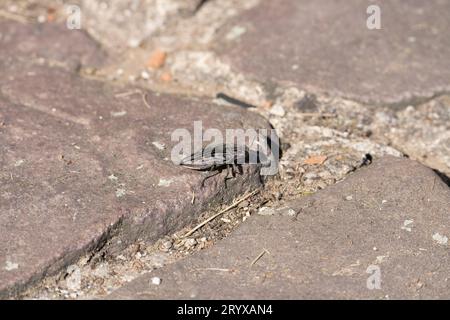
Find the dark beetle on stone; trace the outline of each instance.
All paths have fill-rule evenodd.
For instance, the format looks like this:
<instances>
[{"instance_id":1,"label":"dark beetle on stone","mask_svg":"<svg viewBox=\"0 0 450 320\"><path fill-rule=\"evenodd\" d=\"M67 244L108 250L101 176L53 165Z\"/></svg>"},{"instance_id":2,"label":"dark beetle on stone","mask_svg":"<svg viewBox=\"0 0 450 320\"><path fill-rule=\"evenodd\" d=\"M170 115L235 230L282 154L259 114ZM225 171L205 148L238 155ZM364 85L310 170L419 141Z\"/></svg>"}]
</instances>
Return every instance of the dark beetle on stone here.
<instances>
[{"instance_id":1,"label":"dark beetle on stone","mask_svg":"<svg viewBox=\"0 0 450 320\"><path fill-rule=\"evenodd\" d=\"M220 144L210 145L182 159L179 164L190 169L200 171L218 171L205 177L201 183L201 187L203 187L206 180L222 172L223 168L227 170L227 174L225 177L225 183L228 178L231 170L232 177L235 177L236 169L238 170L240 174L243 174L242 168L242 164L268 164L268 160L267 156L260 152L252 150L245 145L227 144Z\"/></svg>"}]
</instances>

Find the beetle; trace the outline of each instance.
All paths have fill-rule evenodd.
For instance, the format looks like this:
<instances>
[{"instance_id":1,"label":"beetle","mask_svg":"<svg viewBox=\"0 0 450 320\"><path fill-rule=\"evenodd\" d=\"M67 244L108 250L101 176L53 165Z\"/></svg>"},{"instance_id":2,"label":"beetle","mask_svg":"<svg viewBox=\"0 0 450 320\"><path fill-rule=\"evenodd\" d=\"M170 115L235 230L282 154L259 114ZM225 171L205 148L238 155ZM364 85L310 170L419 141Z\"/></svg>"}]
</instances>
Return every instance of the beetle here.
<instances>
[{"instance_id":1,"label":"beetle","mask_svg":"<svg viewBox=\"0 0 450 320\"><path fill-rule=\"evenodd\" d=\"M237 170L243 175L242 164L249 163L251 159L256 160L256 164L265 163L267 162L267 158L256 151L250 149L244 145L217 143L219 144L212 144L182 159L179 164L190 169L200 171L218 171L203 178L201 185L202 188L206 180L222 172L223 168L227 170L227 174L225 177L225 183L228 178L231 170L232 175L234 178Z\"/></svg>"}]
</instances>

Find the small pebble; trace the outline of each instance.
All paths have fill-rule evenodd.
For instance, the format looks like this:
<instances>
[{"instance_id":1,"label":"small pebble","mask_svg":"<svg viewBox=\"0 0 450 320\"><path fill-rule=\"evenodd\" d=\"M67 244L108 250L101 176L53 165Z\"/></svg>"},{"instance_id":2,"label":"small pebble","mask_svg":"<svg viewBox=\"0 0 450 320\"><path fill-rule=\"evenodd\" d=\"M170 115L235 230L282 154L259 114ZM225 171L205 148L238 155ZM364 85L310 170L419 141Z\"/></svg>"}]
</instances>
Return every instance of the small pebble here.
<instances>
[{"instance_id":1,"label":"small pebble","mask_svg":"<svg viewBox=\"0 0 450 320\"><path fill-rule=\"evenodd\" d=\"M249 202L246 200L244 201L243 201L237 206L240 208L244 208L249 206Z\"/></svg>"},{"instance_id":2,"label":"small pebble","mask_svg":"<svg viewBox=\"0 0 450 320\"><path fill-rule=\"evenodd\" d=\"M141 74L141 78L145 80L148 80L150 77L149 73L146 71L142 71Z\"/></svg>"},{"instance_id":3,"label":"small pebble","mask_svg":"<svg viewBox=\"0 0 450 320\"><path fill-rule=\"evenodd\" d=\"M10 261L6 261L6 266L3 268L7 271L10 271L15 270L19 268L19 265L16 263L14 263Z\"/></svg>"},{"instance_id":4,"label":"small pebble","mask_svg":"<svg viewBox=\"0 0 450 320\"><path fill-rule=\"evenodd\" d=\"M184 246L187 248L191 248L195 246L197 243L197 241L193 238L188 238L190 239L186 239L185 243L184 241Z\"/></svg>"},{"instance_id":5,"label":"small pebble","mask_svg":"<svg viewBox=\"0 0 450 320\"><path fill-rule=\"evenodd\" d=\"M328 186L327 185L324 181L320 181L317 185L318 189L324 189Z\"/></svg>"},{"instance_id":6,"label":"small pebble","mask_svg":"<svg viewBox=\"0 0 450 320\"><path fill-rule=\"evenodd\" d=\"M448 237L445 236L438 233L434 233L436 234L433 234L432 239L437 243L441 245L447 245L448 241Z\"/></svg>"},{"instance_id":7,"label":"small pebble","mask_svg":"<svg viewBox=\"0 0 450 320\"><path fill-rule=\"evenodd\" d=\"M158 69L162 67L165 63L166 57L167 57L167 53L164 51L160 49L156 49L151 55L148 61L147 62L147 67L151 69Z\"/></svg>"},{"instance_id":8,"label":"small pebble","mask_svg":"<svg viewBox=\"0 0 450 320\"><path fill-rule=\"evenodd\" d=\"M247 31L245 27L239 26L234 26L226 36L226 39L230 41L234 40L238 38L242 35Z\"/></svg>"},{"instance_id":9,"label":"small pebble","mask_svg":"<svg viewBox=\"0 0 450 320\"><path fill-rule=\"evenodd\" d=\"M124 71L124 70L120 68L116 70L116 75L119 76L123 75Z\"/></svg>"},{"instance_id":10,"label":"small pebble","mask_svg":"<svg viewBox=\"0 0 450 320\"><path fill-rule=\"evenodd\" d=\"M161 74L160 79L161 81L166 82L166 83L171 81L172 80L172 76L171 73L167 72L165 72Z\"/></svg>"},{"instance_id":11,"label":"small pebble","mask_svg":"<svg viewBox=\"0 0 450 320\"><path fill-rule=\"evenodd\" d=\"M296 211L294 209L290 208L286 211L285 211L283 215L291 216L292 217L296 216Z\"/></svg>"},{"instance_id":12,"label":"small pebble","mask_svg":"<svg viewBox=\"0 0 450 320\"><path fill-rule=\"evenodd\" d=\"M45 23L46 21L47 20L45 16L41 15L39 15L37 19L38 23Z\"/></svg>"},{"instance_id":13,"label":"small pebble","mask_svg":"<svg viewBox=\"0 0 450 320\"><path fill-rule=\"evenodd\" d=\"M160 285L161 283L161 279L158 277L152 277L151 280L151 284L154 285Z\"/></svg>"},{"instance_id":14,"label":"small pebble","mask_svg":"<svg viewBox=\"0 0 450 320\"><path fill-rule=\"evenodd\" d=\"M263 215L265 216L270 215L274 215L275 213L274 209L273 208L265 207L261 207L258 212L259 215Z\"/></svg>"},{"instance_id":15,"label":"small pebble","mask_svg":"<svg viewBox=\"0 0 450 320\"><path fill-rule=\"evenodd\" d=\"M319 177L316 173L312 172L310 172L306 173L303 177L303 180L314 180L319 178Z\"/></svg>"},{"instance_id":16,"label":"small pebble","mask_svg":"<svg viewBox=\"0 0 450 320\"><path fill-rule=\"evenodd\" d=\"M284 106L278 105L280 104L275 104L270 110L270 114L277 116L283 117L285 115L285 111L283 107Z\"/></svg>"},{"instance_id":17,"label":"small pebble","mask_svg":"<svg viewBox=\"0 0 450 320\"><path fill-rule=\"evenodd\" d=\"M160 150L164 150L165 148L165 144L157 141L152 142L153 145Z\"/></svg>"},{"instance_id":18,"label":"small pebble","mask_svg":"<svg viewBox=\"0 0 450 320\"><path fill-rule=\"evenodd\" d=\"M172 248L173 244L172 241L168 240L164 241L163 241L160 246L160 250L163 251L168 251Z\"/></svg>"},{"instance_id":19,"label":"small pebble","mask_svg":"<svg viewBox=\"0 0 450 320\"><path fill-rule=\"evenodd\" d=\"M130 48L136 48L140 46L141 42L139 39L138 39L133 38L129 40L128 43L127 43Z\"/></svg>"}]
</instances>

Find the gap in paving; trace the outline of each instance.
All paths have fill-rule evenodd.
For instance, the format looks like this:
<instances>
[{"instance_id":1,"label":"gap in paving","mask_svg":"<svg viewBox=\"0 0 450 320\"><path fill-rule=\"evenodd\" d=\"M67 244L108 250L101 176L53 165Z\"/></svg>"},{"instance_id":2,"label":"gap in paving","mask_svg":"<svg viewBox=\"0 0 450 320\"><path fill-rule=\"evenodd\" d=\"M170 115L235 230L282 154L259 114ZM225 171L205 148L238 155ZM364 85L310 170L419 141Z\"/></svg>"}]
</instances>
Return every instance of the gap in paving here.
<instances>
[{"instance_id":1,"label":"gap in paving","mask_svg":"<svg viewBox=\"0 0 450 320\"><path fill-rule=\"evenodd\" d=\"M18 295L19 299L92 299L103 297L130 281L141 275L163 267L185 258L201 250L211 247L218 241L226 237L252 214L256 214L261 205L273 202L274 198L274 178L266 182L266 188L247 193L253 195L200 228L191 235L185 237L193 228L229 206L242 197L238 197L233 201L216 205L202 213L198 218L187 226L154 242L137 241L118 251L115 242L119 241L115 236L117 232L111 233L111 237L105 237L99 245L57 274L43 279ZM116 230L120 233L120 225Z\"/></svg>"},{"instance_id":2,"label":"gap in paving","mask_svg":"<svg viewBox=\"0 0 450 320\"><path fill-rule=\"evenodd\" d=\"M171 83L167 84L140 82L146 86L160 92L183 94L190 96L195 95L210 97L214 96L218 92L214 90L196 91L192 90L192 88L184 86L184 83L178 84ZM82 258L77 264L87 268L95 267L102 263L107 259L116 259L108 255L108 250L109 246L103 244L96 247L93 253L91 253L86 257ZM411 100L405 100L392 106L401 109L411 105L415 106L437 98L442 95L448 94L448 92L444 91L440 93L436 93L433 97L420 96L411 98ZM132 253L136 256L142 255L142 252L152 252L160 249L160 241L153 245L143 244L144 248L135 249L142 244L133 244L126 249L123 253ZM62 272L59 276L50 278L43 281L37 288L41 288L48 285L54 281L57 283L55 287L57 287L68 279L72 279L72 276L78 272L72 270L70 274L66 271ZM280 84L276 84L269 94L267 91L263 94L267 97L271 97L274 100L283 96L289 88L284 87ZM249 84L250 90L257 91L256 88L260 86L265 86L265 81L257 81L246 76L242 82ZM81 298L82 296L75 292L60 291L57 295L62 298ZM108 81L111 81L107 75L99 75L91 74L85 70L81 70L80 74L85 77L93 77ZM202 246L207 247L213 244L221 236L219 236L206 244L196 244L191 248L186 248L186 251L189 254L195 251L195 248ZM127 271L134 268L149 271L144 268L139 267L140 259L134 258L128 264ZM242 94L239 85L234 87L227 87L229 93L233 93L238 97ZM36 290L39 290L35 288L29 292L22 296L28 298L32 297ZM276 193L269 191L264 191L263 194L268 195L272 198L277 198ZM240 74L228 74L229 79L234 79L239 78ZM375 109L379 107L374 105L360 104L369 109ZM267 117L269 110L256 110ZM134 81L130 82L126 79L118 80L115 81L126 83L135 83ZM267 203L275 205L279 204L278 200ZM91 287L103 288L101 284L96 284ZM144 50L142 52L142 58L149 53ZM347 99L350 103L357 102L357 100ZM193 81L193 88L200 82ZM291 133L288 129L285 133L286 137ZM230 223L221 220L224 226ZM200 46L192 51L204 49ZM238 221L241 216L235 220L229 219L233 221ZM113 236L109 241L115 241ZM122 276L126 277L127 270ZM137 266L129 267L133 264L137 264ZM86 259L88 264L83 265ZM378 139L375 137L370 137L370 139ZM175 237L179 232L169 238ZM444 176L447 181L448 185L448 177ZM225 219L230 218L224 215ZM317 95L320 100L320 94ZM101 296L103 294L95 293ZM212 0L211 5L215 2ZM116 254L115 257L121 256ZM219 83L216 87L220 87ZM327 93L323 95L329 96ZM339 99L339 95L335 98ZM267 201L262 199L262 202ZM118 280L120 285L121 280ZM181 251L183 255L185 252ZM273 92L277 92L275 95ZM203 238L199 236L198 238Z\"/></svg>"}]
</instances>

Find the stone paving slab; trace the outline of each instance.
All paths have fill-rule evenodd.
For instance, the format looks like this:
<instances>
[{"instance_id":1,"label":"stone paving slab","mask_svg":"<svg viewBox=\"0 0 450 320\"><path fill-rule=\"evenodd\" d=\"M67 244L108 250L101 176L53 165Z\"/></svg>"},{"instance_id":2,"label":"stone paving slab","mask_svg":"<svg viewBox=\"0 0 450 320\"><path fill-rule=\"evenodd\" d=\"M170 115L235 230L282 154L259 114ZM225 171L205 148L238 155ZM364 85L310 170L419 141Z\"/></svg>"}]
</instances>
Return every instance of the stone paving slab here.
<instances>
[{"instance_id":1,"label":"stone paving slab","mask_svg":"<svg viewBox=\"0 0 450 320\"><path fill-rule=\"evenodd\" d=\"M374 1L360 0L342 0L338 1L318 0L288 0L276 1L264 0L260 5L241 15L228 25L223 31L216 45L216 51L236 69L265 83L272 81L294 83L300 88L314 91L333 93L364 102L380 104L405 104L429 98L437 94L450 91L450 39L447 32L450 28L450 21L447 14L450 9L450 2L445 0L384 1L379 4L381 11L381 30L369 30L366 26L367 15L366 10Z\"/></svg>"},{"instance_id":2,"label":"stone paving slab","mask_svg":"<svg viewBox=\"0 0 450 320\"><path fill-rule=\"evenodd\" d=\"M79 4L83 17L83 27L87 30L104 45L112 50L122 50L126 48L135 48L159 33L163 32L167 26L193 16L201 0L166 0L162 1L154 0L143 0L139 1L129 0L109 0L108 2L87 0L77 0L70 3Z\"/></svg>"},{"instance_id":3,"label":"stone paving slab","mask_svg":"<svg viewBox=\"0 0 450 320\"><path fill-rule=\"evenodd\" d=\"M448 280L450 275L448 244L450 232L449 204L450 200L450 188L431 170L416 162L406 159L387 156L360 170L343 181L313 195L295 200L283 208L277 208L268 216L257 215L252 217L230 236L213 247L172 265L156 270L137 279L113 293L107 298L116 299L253 299L368 298L450 298L450 293ZM369 290L367 286L368 278L379 272L381 281L379 289ZM160 286L150 283L154 276L161 280ZM265 248L267 252L251 265ZM378 284L370 281L373 288Z\"/></svg>"},{"instance_id":4,"label":"stone paving slab","mask_svg":"<svg viewBox=\"0 0 450 320\"><path fill-rule=\"evenodd\" d=\"M80 77L66 68L52 67L39 61L53 55L39 46L52 43L51 38L62 43L53 50L71 51L63 46L73 45L61 40L64 36L71 40L71 31L56 31L49 27L33 33L35 26L28 26L30 32L20 31L24 26L11 27L8 23L1 30L8 35L0 45L0 55L19 52L16 57L0 60L0 287L0 298L13 294L27 285L72 263L81 255L103 244L105 240L114 236L121 245L137 239L154 240L191 222L206 206L222 200L227 200L261 183L256 168L246 167L245 174L227 182L228 189L224 189L223 176L210 179L204 188L199 189L203 174L174 165L170 159L171 148L176 142L170 140L172 131L177 128L185 128L192 132L194 120L203 120L203 128L268 128L268 123L259 116L238 107L213 105L200 100L147 92L147 105L143 102L142 89L113 87L102 82ZM15 46L32 42L34 57L26 60ZM78 47L82 56L90 56L91 40L84 37ZM191 202L193 192L197 193L195 203ZM119 93L132 93L137 90L135 94L115 96Z\"/></svg>"},{"instance_id":5,"label":"stone paving slab","mask_svg":"<svg viewBox=\"0 0 450 320\"><path fill-rule=\"evenodd\" d=\"M49 64L62 66L70 70L75 71L82 65L86 65L99 67L105 62L107 55L97 43L91 39L87 33L81 30L68 30L64 24L32 24L26 25L19 23L6 20L0 20L0 56L3 60L21 57L29 61L38 60L45 60Z\"/></svg>"}]
</instances>

